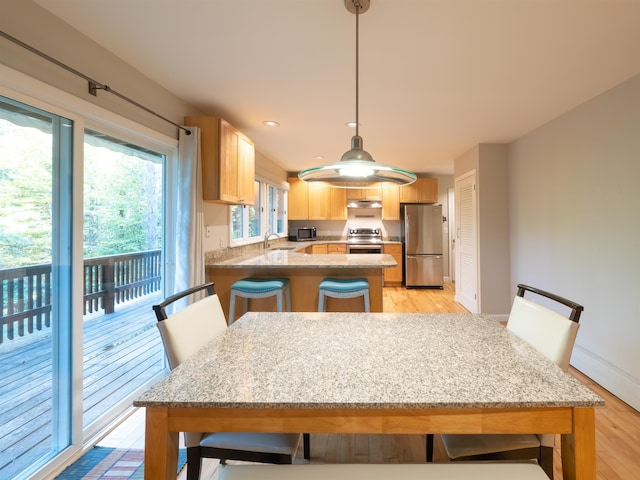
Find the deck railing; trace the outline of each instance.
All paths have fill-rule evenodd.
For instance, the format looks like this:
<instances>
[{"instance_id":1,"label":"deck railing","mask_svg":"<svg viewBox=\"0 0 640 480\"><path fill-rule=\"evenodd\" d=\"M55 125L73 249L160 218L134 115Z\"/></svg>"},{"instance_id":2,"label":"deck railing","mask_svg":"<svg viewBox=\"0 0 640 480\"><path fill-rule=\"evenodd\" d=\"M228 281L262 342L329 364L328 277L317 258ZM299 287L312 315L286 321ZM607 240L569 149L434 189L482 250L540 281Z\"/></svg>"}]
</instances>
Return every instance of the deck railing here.
<instances>
[{"instance_id":1,"label":"deck railing","mask_svg":"<svg viewBox=\"0 0 640 480\"><path fill-rule=\"evenodd\" d=\"M161 285L161 249L118 255L84 259L84 286L83 311L85 315L102 310L106 314L113 313L116 305L160 291ZM51 326L52 271L50 263L0 270L0 342L40 330Z\"/></svg>"}]
</instances>

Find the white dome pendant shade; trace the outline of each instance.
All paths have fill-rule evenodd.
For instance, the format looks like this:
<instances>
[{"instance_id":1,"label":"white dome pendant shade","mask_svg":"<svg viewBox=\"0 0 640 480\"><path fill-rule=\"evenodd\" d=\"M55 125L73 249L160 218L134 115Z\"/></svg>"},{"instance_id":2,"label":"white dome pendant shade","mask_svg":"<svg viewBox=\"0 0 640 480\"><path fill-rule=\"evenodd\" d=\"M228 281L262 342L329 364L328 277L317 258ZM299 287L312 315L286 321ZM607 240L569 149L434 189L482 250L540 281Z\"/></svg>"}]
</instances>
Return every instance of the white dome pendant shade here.
<instances>
[{"instance_id":1,"label":"white dome pendant shade","mask_svg":"<svg viewBox=\"0 0 640 480\"><path fill-rule=\"evenodd\" d=\"M370 0L344 0L347 11L356 14L356 133L351 140L351 149L343 154L340 161L325 166L313 167L299 172L298 176L301 180L309 182L326 182L329 186L347 188L360 188L363 182L389 182L400 185L407 185L413 183L417 178L414 173L392 166L376 163L368 152L363 149L363 141L358 132L359 123L358 106L359 95L358 82L359 58L359 14L365 12L369 7Z\"/></svg>"}]
</instances>

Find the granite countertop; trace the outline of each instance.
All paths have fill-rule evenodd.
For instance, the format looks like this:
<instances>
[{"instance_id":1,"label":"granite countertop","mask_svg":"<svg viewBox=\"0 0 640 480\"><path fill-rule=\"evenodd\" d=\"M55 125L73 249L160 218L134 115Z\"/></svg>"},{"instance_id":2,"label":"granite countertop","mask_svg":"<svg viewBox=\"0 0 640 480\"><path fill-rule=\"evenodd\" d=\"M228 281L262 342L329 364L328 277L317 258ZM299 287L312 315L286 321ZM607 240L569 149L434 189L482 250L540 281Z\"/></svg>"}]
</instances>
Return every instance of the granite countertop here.
<instances>
[{"instance_id":1,"label":"granite countertop","mask_svg":"<svg viewBox=\"0 0 640 480\"><path fill-rule=\"evenodd\" d=\"M316 313L286 313L250 312L135 401L134 405L143 407L208 408L471 408L591 407L604 405L602 399L516 336L490 318L469 314Z\"/></svg>"},{"instance_id":2,"label":"granite countertop","mask_svg":"<svg viewBox=\"0 0 640 480\"><path fill-rule=\"evenodd\" d=\"M295 250L304 248L313 242L297 243L290 242L296 246L291 249L271 249L215 260L208 260L206 267L231 268L262 267L269 268L287 267L300 268L324 268L328 267L335 268L388 268L397 266L397 263L390 254L313 254L299 253ZM278 244L278 248L288 247L292 245L288 244Z\"/></svg>"}]
</instances>

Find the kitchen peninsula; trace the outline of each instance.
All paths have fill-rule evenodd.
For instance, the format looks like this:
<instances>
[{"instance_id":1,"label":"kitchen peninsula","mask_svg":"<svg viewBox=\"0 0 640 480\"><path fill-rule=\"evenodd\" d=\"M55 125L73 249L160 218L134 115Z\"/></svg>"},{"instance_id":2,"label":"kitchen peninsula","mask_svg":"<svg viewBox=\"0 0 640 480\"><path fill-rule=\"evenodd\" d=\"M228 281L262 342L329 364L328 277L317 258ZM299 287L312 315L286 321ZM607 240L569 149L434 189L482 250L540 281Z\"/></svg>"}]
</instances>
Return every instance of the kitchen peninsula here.
<instances>
[{"instance_id":1,"label":"kitchen peninsula","mask_svg":"<svg viewBox=\"0 0 640 480\"><path fill-rule=\"evenodd\" d=\"M306 245L299 244L295 247L285 247L208 262L206 266L207 280L215 283L215 288L227 317L229 312L230 288L235 281L248 277L258 277L262 278L287 277L290 282L292 312L317 312L318 298L318 286L325 277L344 278L366 278L369 283L371 312L382 312L383 269L397 266L397 262L389 254L313 254L301 253ZM362 311L362 297L351 299L340 299L339 310L344 311ZM250 300L250 309L271 311L275 309L275 301L271 298ZM327 307L328 312L334 310L331 300Z\"/></svg>"}]
</instances>

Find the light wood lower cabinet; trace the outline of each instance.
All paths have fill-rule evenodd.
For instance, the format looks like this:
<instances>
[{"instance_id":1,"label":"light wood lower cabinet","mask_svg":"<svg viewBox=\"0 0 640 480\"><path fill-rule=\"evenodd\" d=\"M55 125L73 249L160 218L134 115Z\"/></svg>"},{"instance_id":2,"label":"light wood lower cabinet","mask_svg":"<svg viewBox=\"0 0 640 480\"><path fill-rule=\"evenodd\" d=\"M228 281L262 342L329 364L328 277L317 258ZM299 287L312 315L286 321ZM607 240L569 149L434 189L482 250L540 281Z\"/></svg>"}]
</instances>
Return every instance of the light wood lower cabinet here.
<instances>
[{"instance_id":1,"label":"light wood lower cabinet","mask_svg":"<svg viewBox=\"0 0 640 480\"><path fill-rule=\"evenodd\" d=\"M345 244L327 244L327 253L332 254L346 254L347 252L347 245Z\"/></svg>"},{"instance_id":2,"label":"light wood lower cabinet","mask_svg":"<svg viewBox=\"0 0 640 480\"><path fill-rule=\"evenodd\" d=\"M391 255L398 264L396 267L384 269L384 286L395 285L400 285L402 282L402 244L390 244L388 245L384 245L383 249L383 253Z\"/></svg>"},{"instance_id":3,"label":"light wood lower cabinet","mask_svg":"<svg viewBox=\"0 0 640 480\"><path fill-rule=\"evenodd\" d=\"M313 244L315 245L308 246L305 251L305 253L312 254L327 254L328 252L327 244Z\"/></svg>"}]
</instances>

